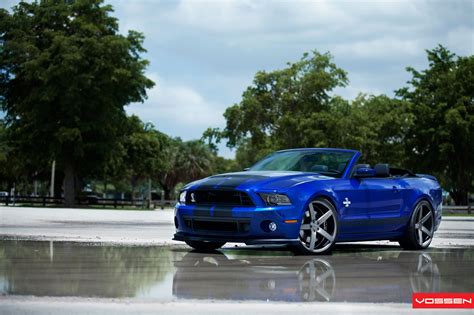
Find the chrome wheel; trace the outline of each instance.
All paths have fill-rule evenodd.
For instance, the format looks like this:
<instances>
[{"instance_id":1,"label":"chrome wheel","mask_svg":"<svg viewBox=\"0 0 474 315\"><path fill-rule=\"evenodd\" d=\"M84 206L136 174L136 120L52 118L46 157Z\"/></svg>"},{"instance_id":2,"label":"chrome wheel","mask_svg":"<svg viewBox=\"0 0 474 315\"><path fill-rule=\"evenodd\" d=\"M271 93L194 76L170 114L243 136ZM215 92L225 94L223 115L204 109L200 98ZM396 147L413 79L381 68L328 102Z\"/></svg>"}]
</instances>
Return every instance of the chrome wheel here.
<instances>
[{"instance_id":1,"label":"chrome wheel","mask_svg":"<svg viewBox=\"0 0 474 315\"><path fill-rule=\"evenodd\" d=\"M307 261L300 270L298 276L299 287L303 300L308 301L330 301L335 294L336 284L336 278L334 270L329 262L321 259L312 259L314 260Z\"/></svg>"},{"instance_id":2,"label":"chrome wheel","mask_svg":"<svg viewBox=\"0 0 474 315\"><path fill-rule=\"evenodd\" d=\"M433 235L434 229L433 214L429 206L425 203L420 203L415 210L415 237L417 242L419 246L424 248L428 246L431 242Z\"/></svg>"},{"instance_id":3,"label":"chrome wheel","mask_svg":"<svg viewBox=\"0 0 474 315\"><path fill-rule=\"evenodd\" d=\"M325 200L321 199L318 199L311 202L305 212L302 221L299 234L299 239L301 244L305 250L311 253L321 253L330 249L334 243L337 232L337 223L335 210L331 204Z\"/></svg>"},{"instance_id":4,"label":"chrome wheel","mask_svg":"<svg viewBox=\"0 0 474 315\"><path fill-rule=\"evenodd\" d=\"M433 211L430 202L423 200L416 204L415 206L405 233L398 241L400 245L405 249L412 250L426 249L431 243L434 233L435 220Z\"/></svg>"},{"instance_id":5,"label":"chrome wheel","mask_svg":"<svg viewBox=\"0 0 474 315\"><path fill-rule=\"evenodd\" d=\"M432 259L430 255L426 253L421 253L423 254L419 254L416 269L416 271L410 274L410 281L411 287L413 292L435 292L439 289L440 275L438 267L436 263L432 261Z\"/></svg>"}]
</instances>

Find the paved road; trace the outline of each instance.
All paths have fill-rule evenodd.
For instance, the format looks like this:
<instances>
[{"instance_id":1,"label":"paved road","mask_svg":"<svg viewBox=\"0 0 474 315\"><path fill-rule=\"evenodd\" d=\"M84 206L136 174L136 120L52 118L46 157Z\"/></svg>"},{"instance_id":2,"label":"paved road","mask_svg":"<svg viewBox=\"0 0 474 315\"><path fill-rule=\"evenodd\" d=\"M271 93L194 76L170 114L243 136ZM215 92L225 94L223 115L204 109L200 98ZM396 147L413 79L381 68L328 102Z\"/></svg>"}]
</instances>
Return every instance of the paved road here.
<instances>
[{"instance_id":1,"label":"paved road","mask_svg":"<svg viewBox=\"0 0 474 315\"><path fill-rule=\"evenodd\" d=\"M0 237L37 240L70 241L111 243L124 244L183 244L171 240L174 231L173 218L173 210L138 211L98 210L43 208L0 207ZM431 247L474 246L474 218L452 217L445 217L433 240ZM397 244L385 241L381 242L371 242L378 244Z\"/></svg>"},{"instance_id":2,"label":"paved road","mask_svg":"<svg viewBox=\"0 0 474 315\"><path fill-rule=\"evenodd\" d=\"M173 231L173 210L137 211L87 210L0 207L0 314L7 314L119 314L123 313L202 314L282 314L292 312L306 313L385 314L408 314L412 312L410 301L412 292L466 292L474 290L474 220L455 217L445 219L429 251L403 251L394 242L371 242L338 245L330 256L295 256L284 250L228 245L222 250L209 254L192 253L188 248L170 240ZM454 313L472 314L472 309ZM438 310L430 313L449 313L449 311Z\"/></svg>"},{"instance_id":3,"label":"paved road","mask_svg":"<svg viewBox=\"0 0 474 315\"><path fill-rule=\"evenodd\" d=\"M111 314L115 315L126 314L148 314L173 315L177 314L196 315L234 315L267 314L272 315L295 314L305 314L318 315L322 314L375 315L415 314L414 310L408 304L386 304L380 305L376 304L332 303L334 304L316 303L299 304L291 303L257 303L253 302L241 303L235 303L215 302L211 303L201 302L174 302L166 303L132 302L127 300L113 301L114 302L90 299L86 300L66 299L33 299L25 301L25 299L4 301L0 299L0 311L4 314L32 314L36 315L49 314L67 314L72 315L79 314L98 315ZM472 310L441 310L437 309L422 313L429 314L472 314Z\"/></svg>"},{"instance_id":4,"label":"paved road","mask_svg":"<svg viewBox=\"0 0 474 315\"><path fill-rule=\"evenodd\" d=\"M174 232L173 213L172 209L152 211L91 210L79 209L0 207L0 236L12 236L23 239L90 242L110 242L128 244L167 244L172 243L171 239Z\"/></svg>"}]
</instances>

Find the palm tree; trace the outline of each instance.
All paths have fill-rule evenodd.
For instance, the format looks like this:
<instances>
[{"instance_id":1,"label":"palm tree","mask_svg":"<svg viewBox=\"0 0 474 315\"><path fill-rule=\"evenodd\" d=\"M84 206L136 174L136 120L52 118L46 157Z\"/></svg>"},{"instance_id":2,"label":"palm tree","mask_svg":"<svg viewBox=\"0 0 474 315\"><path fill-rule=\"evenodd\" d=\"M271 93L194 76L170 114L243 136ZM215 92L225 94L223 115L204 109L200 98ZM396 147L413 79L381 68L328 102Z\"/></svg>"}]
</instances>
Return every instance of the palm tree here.
<instances>
[{"instance_id":1,"label":"palm tree","mask_svg":"<svg viewBox=\"0 0 474 315\"><path fill-rule=\"evenodd\" d=\"M173 196L174 190L178 183L185 183L210 175L212 168L212 162L214 157L208 146L198 140L189 141L183 142L181 139L177 138L171 140L169 146L165 149L167 158L168 165L159 175L159 180L164 192L166 200L170 200Z\"/></svg>"}]
</instances>

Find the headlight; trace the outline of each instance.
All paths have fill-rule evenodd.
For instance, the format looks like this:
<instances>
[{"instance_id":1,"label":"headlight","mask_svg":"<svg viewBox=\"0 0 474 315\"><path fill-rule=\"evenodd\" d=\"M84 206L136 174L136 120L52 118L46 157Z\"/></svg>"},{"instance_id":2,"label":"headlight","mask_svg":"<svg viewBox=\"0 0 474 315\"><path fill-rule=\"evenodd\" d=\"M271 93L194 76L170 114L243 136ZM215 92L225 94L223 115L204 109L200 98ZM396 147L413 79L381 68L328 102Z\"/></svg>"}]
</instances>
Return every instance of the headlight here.
<instances>
[{"instance_id":1,"label":"headlight","mask_svg":"<svg viewBox=\"0 0 474 315\"><path fill-rule=\"evenodd\" d=\"M185 204L186 200L186 191L182 191L179 196L179 201L181 204Z\"/></svg>"},{"instance_id":2,"label":"headlight","mask_svg":"<svg viewBox=\"0 0 474 315\"><path fill-rule=\"evenodd\" d=\"M289 197L283 194L269 193L260 193L260 195L265 203L270 206L285 205L291 205L291 201L290 201Z\"/></svg>"}]
</instances>

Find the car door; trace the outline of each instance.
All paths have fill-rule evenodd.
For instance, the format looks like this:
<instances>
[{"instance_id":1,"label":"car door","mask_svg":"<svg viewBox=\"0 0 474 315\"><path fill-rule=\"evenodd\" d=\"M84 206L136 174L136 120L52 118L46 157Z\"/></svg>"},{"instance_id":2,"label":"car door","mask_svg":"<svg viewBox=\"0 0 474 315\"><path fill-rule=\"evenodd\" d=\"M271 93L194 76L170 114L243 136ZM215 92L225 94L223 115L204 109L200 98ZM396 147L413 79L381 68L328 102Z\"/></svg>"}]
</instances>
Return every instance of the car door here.
<instances>
[{"instance_id":1,"label":"car door","mask_svg":"<svg viewBox=\"0 0 474 315\"><path fill-rule=\"evenodd\" d=\"M337 195L340 204L338 205L340 216L340 234L361 234L366 232L366 227L369 220L368 212L369 204L369 195L365 184L359 179L352 178L348 180L342 180L335 186L334 190Z\"/></svg>"},{"instance_id":2,"label":"car door","mask_svg":"<svg viewBox=\"0 0 474 315\"><path fill-rule=\"evenodd\" d=\"M367 205L367 214L369 221L367 225L367 232L383 232L394 231L401 227L403 223L402 216L403 198L405 186L400 178L393 178L389 177L385 178L375 178L369 178L361 179L361 188L366 190L368 202Z\"/></svg>"}]
</instances>

